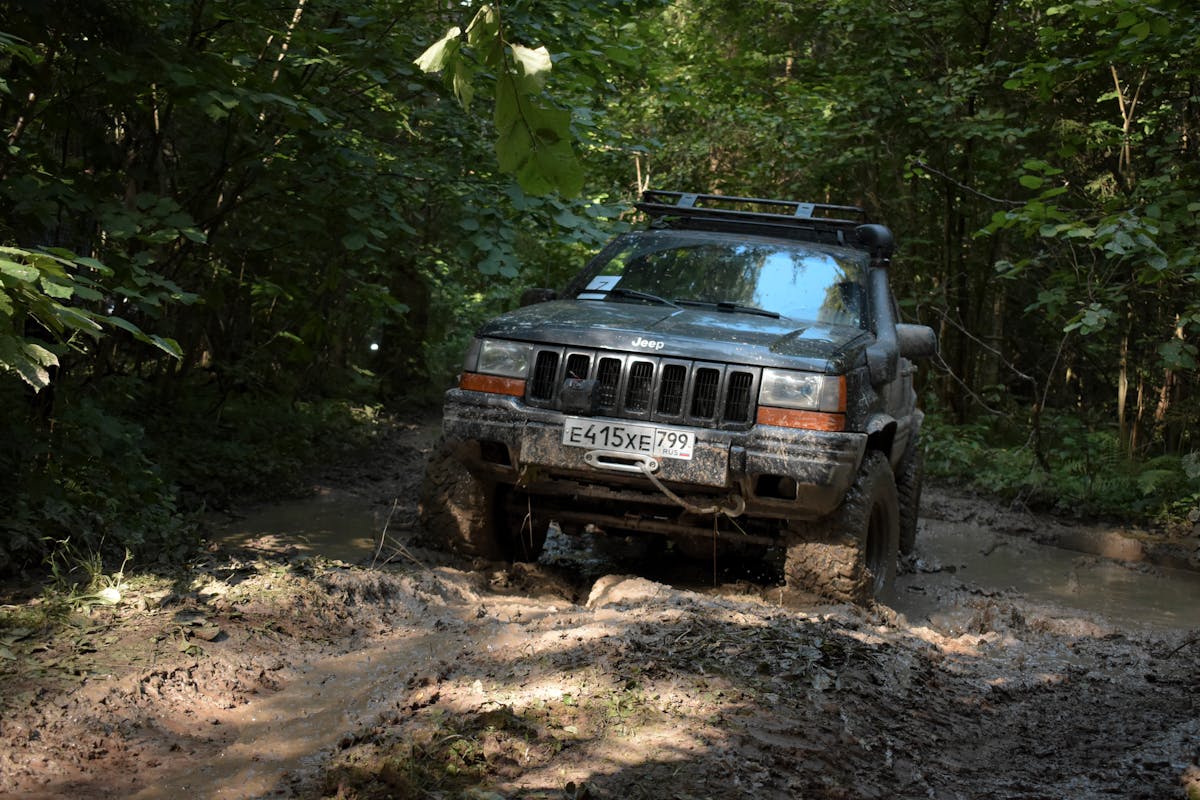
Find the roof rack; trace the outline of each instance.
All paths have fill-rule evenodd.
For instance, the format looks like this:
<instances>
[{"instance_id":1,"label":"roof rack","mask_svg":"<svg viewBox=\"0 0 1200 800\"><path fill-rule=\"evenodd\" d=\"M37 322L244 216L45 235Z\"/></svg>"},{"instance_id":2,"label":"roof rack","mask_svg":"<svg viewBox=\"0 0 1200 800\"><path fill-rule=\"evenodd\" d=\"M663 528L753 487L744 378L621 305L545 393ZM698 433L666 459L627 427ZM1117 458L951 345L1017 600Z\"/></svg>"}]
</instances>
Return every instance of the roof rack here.
<instances>
[{"instance_id":1,"label":"roof rack","mask_svg":"<svg viewBox=\"0 0 1200 800\"><path fill-rule=\"evenodd\" d=\"M890 259L892 246L891 233L883 225L870 225L866 212L859 207L783 200L655 190L644 190L641 201L633 205L659 223L682 227L750 229L770 234L821 241L869 250L874 258Z\"/></svg>"},{"instance_id":2,"label":"roof rack","mask_svg":"<svg viewBox=\"0 0 1200 800\"><path fill-rule=\"evenodd\" d=\"M731 196L654 190L645 190L641 202L635 203L636 207L653 216L677 215L681 216L756 219L778 223L793 219L802 224L820 223L842 226L855 226L868 221L865 211L859 207L772 199L736 197ZM746 210L735 206L750 207L756 210ZM849 218L833 215L854 215Z\"/></svg>"}]
</instances>

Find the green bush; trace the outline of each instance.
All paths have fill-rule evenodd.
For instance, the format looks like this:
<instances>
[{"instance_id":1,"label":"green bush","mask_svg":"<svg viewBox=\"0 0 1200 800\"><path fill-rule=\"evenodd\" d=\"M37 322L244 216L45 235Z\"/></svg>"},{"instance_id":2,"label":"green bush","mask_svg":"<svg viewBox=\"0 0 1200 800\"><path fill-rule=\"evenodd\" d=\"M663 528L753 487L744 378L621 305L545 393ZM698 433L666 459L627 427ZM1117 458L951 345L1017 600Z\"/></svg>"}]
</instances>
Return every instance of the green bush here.
<instances>
[{"instance_id":1,"label":"green bush","mask_svg":"<svg viewBox=\"0 0 1200 800\"><path fill-rule=\"evenodd\" d=\"M152 431L156 456L190 508L202 505L223 507L238 500L257 500L293 495L301 491L305 470L321 460L334 458L367 443L378 419L377 408L338 401L291 402L267 397L241 397L222 404L219 415L196 413L180 419L175 417L155 420Z\"/></svg>"},{"instance_id":2,"label":"green bush","mask_svg":"<svg viewBox=\"0 0 1200 800\"><path fill-rule=\"evenodd\" d=\"M1200 454L1171 455L1142 460L1125 454L1115 430L1092 427L1077 415L1049 412L1041 421L1041 458L1028 425L1014 425L1009 418L997 418L960 425L951 424L937 411L928 414L922 439L925 448L926 470L931 477L1022 502L1034 508L1086 516L1112 516L1135 522L1169 523L1181 519L1200 506Z\"/></svg>"},{"instance_id":3,"label":"green bush","mask_svg":"<svg viewBox=\"0 0 1200 800\"><path fill-rule=\"evenodd\" d=\"M17 477L0 497L0 572L10 566L22 567L42 562L65 541L75 549L118 558L127 550L144 564L180 557L192 541L192 526L177 506L176 491L149 454L144 430L140 425L114 415L89 400L60 412L51 428L39 431L27 427L18 434L22 445L20 453L6 452L6 468Z\"/></svg>"},{"instance_id":4,"label":"green bush","mask_svg":"<svg viewBox=\"0 0 1200 800\"><path fill-rule=\"evenodd\" d=\"M53 563L62 549L119 564L127 553L140 566L178 563L197 545L195 512L241 500L264 499L297 493L305 470L321 459L334 457L367 442L377 422L377 409L333 401L291 402L263 397L244 397L221 404L198 389L170 406L152 401L144 383L134 379L113 379L81 401L62 407L51 424L37 425L13 416L1 424L0 466L11 479L0 488L0 573ZM11 407L21 407L21 397L13 395Z\"/></svg>"}]
</instances>

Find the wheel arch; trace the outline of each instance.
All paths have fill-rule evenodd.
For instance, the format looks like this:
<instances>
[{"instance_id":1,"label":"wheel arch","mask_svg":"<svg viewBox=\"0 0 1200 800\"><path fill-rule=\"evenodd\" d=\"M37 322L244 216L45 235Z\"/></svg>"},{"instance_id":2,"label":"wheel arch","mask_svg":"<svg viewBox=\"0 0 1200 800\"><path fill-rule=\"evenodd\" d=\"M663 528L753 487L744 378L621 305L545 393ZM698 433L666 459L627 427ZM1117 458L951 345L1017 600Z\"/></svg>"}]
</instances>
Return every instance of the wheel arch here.
<instances>
[{"instance_id":1,"label":"wheel arch","mask_svg":"<svg viewBox=\"0 0 1200 800\"><path fill-rule=\"evenodd\" d=\"M865 429L867 433L867 452L875 451L880 452L891 462L893 461L893 451L898 425L897 420L889 415L883 414L875 414L868 419Z\"/></svg>"}]
</instances>

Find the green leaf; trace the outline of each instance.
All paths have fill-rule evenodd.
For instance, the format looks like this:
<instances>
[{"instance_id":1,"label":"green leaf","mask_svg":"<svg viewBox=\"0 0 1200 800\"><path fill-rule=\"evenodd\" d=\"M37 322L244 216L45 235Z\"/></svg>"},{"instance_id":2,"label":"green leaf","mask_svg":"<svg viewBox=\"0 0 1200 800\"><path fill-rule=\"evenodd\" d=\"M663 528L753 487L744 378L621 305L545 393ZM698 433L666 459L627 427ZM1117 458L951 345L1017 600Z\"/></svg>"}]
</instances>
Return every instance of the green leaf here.
<instances>
[{"instance_id":1,"label":"green leaf","mask_svg":"<svg viewBox=\"0 0 1200 800\"><path fill-rule=\"evenodd\" d=\"M103 300L104 296L102 293L88 286L77 284L73 288L75 296L82 300L90 302L97 302Z\"/></svg>"},{"instance_id":2,"label":"green leaf","mask_svg":"<svg viewBox=\"0 0 1200 800\"><path fill-rule=\"evenodd\" d=\"M35 266L0 259L0 273L4 274L25 282L32 283L38 279L40 272Z\"/></svg>"},{"instance_id":3,"label":"green leaf","mask_svg":"<svg viewBox=\"0 0 1200 800\"><path fill-rule=\"evenodd\" d=\"M121 317L115 316L108 316L103 318L105 322L117 328L127 331L136 336L145 336L142 330L135 324Z\"/></svg>"},{"instance_id":4,"label":"green leaf","mask_svg":"<svg viewBox=\"0 0 1200 800\"><path fill-rule=\"evenodd\" d=\"M443 37L424 51L414 62L423 72L431 73L443 70L450 61L456 57L461 47L459 37L463 31L455 25Z\"/></svg>"},{"instance_id":5,"label":"green leaf","mask_svg":"<svg viewBox=\"0 0 1200 800\"><path fill-rule=\"evenodd\" d=\"M102 332L102 326L96 321L95 314L55 303L51 309L54 320L42 320L50 324L57 323L59 330L67 328L80 331L96 336Z\"/></svg>"},{"instance_id":6,"label":"green leaf","mask_svg":"<svg viewBox=\"0 0 1200 800\"><path fill-rule=\"evenodd\" d=\"M33 362L46 367L55 366L59 366L59 360L56 354L42 346L31 342L25 342L23 349L27 357Z\"/></svg>"},{"instance_id":7,"label":"green leaf","mask_svg":"<svg viewBox=\"0 0 1200 800\"><path fill-rule=\"evenodd\" d=\"M182 358L182 349L174 339L146 334L140 327L129 321L117 316L102 317L108 324L131 333L137 340L155 347L167 354L177 358Z\"/></svg>"},{"instance_id":8,"label":"green leaf","mask_svg":"<svg viewBox=\"0 0 1200 800\"><path fill-rule=\"evenodd\" d=\"M541 196L555 190L568 197L577 196L582 189L583 171L570 145L570 113L563 110L541 108L529 97L519 93L516 78L506 73L498 78L495 117L497 131L496 152L501 170L515 174L523 190L529 194Z\"/></svg>"},{"instance_id":9,"label":"green leaf","mask_svg":"<svg viewBox=\"0 0 1200 800\"><path fill-rule=\"evenodd\" d=\"M56 299L69 299L75 293L75 289L72 285L49 280L44 275L40 282L43 291L47 295Z\"/></svg>"},{"instance_id":10,"label":"green leaf","mask_svg":"<svg viewBox=\"0 0 1200 800\"><path fill-rule=\"evenodd\" d=\"M1159 346L1158 351L1165 367L1169 369L1180 369L1193 370L1200 367L1200 363L1197 359L1197 347L1180 339L1174 339Z\"/></svg>"},{"instance_id":11,"label":"green leaf","mask_svg":"<svg viewBox=\"0 0 1200 800\"><path fill-rule=\"evenodd\" d=\"M1039 189L1044 183L1044 179L1041 177L1033 175L1024 175L1019 178L1019 183L1023 186L1030 189Z\"/></svg>"},{"instance_id":12,"label":"green leaf","mask_svg":"<svg viewBox=\"0 0 1200 800\"><path fill-rule=\"evenodd\" d=\"M360 231L348 234L342 237L341 242L344 248L350 251L356 251L360 250L368 244L368 238L366 233Z\"/></svg>"},{"instance_id":13,"label":"green leaf","mask_svg":"<svg viewBox=\"0 0 1200 800\"><path fill-rule=\"evenodd\" d=\"M31 345L19 337L8 334L0 333L0 368L14 372L37 392L49 385L49 373L45 365L31 357L26 348ZM58 363L56 357L53 363Z\"/></svg>"},{"instance_id":14,"label":"green leaf","mask_svg":"<svg viewBox=\"0 0 1200 800\"><path fill-rule=\"evenodd\" d=\"M517 44L512 44L511 49L517 68L518 90L528 94L534 94L539 92L543 89L552 65L549 51L544 47L533 49Z\"/></svg>"},{"instance_id":15,"label":"green leaf","mask_svg":"<svg viewBox=\"0 0 1200 800\"><path fill-rule=\"evenodd\" d=\"M455 61L451 76L452 89L459 100L464 109L469 109L474 96L473 80L476 72L462 59Z\"/></svg>"},{"instance_id":16,"label":"green leaf","mask_svg":"<svg viewBox=\"0 0 1200 800\"><path fill-rule=\"evenodd\" d=\"M478 10L468 27L467 38L469 46L476 48L484 46L492 39L499 35L499 16L495 8L489 4L484 4Z\"/></svg>"},{"instance_id":17,"label":"green leaf","mask_svg":"<svg viewBox=\"0 0 1200 800\"><path fill-rule=\"evenodd\" d=\"M163 337L152 334L148 338L150 343L169 355L177 359L181 359L183 355L182 348L175 339L168 337Z\"/></svg>"},{"instance_id":18,"label":"green leaf","mask_svg":"<svg viewBox=\"0 0 1200 800\"><path fill-rule=\"evenodd\" d=\"M113 271L101 262L91 257L75 257L74 260L77 264L89 267L97 271L106 276L111 276Z\"/></svg>"},{"instance_id":19,"label":"green leaf","mask_svg":"<svg viewBox=\"0 0 1200 800\"><path fill-rule=\"evenodd\" d=\"M500 19L495 7L485 3L479 10L468 27L467 36L467 43L478 55L480 61L489 67L496 68L500 67L502 63L502 48L503 42L500 29Z\"/></svg>"},{"instance_id":20,"label":"green leaf","mask_svg":"<svg viewBox=\"0 0 1200 800\"><path fill-rule=\"evenodd\" d=\"M585 221L568 209L563 209L554 214L553 218L556 223L564 228L573 229L577 228L585 224Z\"/></svg>"}]
</instances>

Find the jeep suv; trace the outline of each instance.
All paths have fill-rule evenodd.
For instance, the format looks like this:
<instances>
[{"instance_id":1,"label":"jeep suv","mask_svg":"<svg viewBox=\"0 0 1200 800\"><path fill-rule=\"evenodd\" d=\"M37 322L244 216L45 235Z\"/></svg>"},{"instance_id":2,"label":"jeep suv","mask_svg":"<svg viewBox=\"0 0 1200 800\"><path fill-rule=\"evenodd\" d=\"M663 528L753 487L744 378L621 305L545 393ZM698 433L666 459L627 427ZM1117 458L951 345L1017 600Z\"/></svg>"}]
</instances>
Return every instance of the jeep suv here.
<instances>
[{"instance_id":1,"label":"jeep suv","mask_svg":"<svg viewBox=\"0 0 1200 800\"><path fill-rule=\"evenodd\" d=\"M429 460L420 508L426 534L460 552L489 559L537 560L552 521L567 533L666 536L682 553L711 552L715 546L783 552L786 585L835 600L864 603L891 588L898 554L913 547L922 476L919 436L923 419L913 387L914 360L936 353L932 329L900 323L887 272L894 244L890 231L854 207L649 190L636 205L650 220L646 228L618 236L559 295L534 289L531 302L482 326L468 349L457 388L446 392L442 439Z\"/></svg>"}]
</instances>

